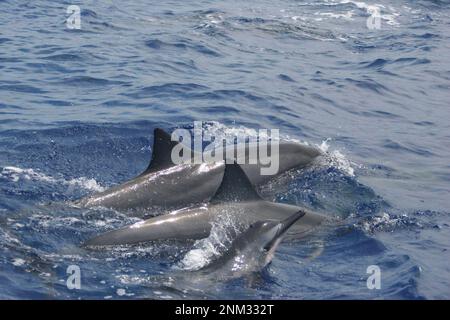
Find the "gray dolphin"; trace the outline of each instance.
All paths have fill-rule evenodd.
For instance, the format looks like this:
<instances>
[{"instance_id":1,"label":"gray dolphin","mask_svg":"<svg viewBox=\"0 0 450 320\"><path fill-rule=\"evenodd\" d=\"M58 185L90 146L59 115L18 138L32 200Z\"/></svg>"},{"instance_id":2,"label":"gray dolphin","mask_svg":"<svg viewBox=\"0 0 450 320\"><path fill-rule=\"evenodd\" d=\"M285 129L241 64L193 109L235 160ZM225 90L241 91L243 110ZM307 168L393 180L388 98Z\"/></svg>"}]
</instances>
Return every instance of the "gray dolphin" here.
<instances>
[{"instance_id":1,"label":"gray dolphin","mask_svg":"<svg viewBox=\"0 0 450 320\"><path fill-rule=\"evenodd\" d=\"M230 248L222 255L211 263L195 272L209 277L213 277L217 280L224 280L230 278L238 278L250 273L259 271L269 264L273 258L276 249L289 228L300 219L306 215L306 211L300 210L284 220L266 220L254 222L244 232L240 233L232 243Z\"/></svg>"},{"instance_id":2,"label":"gray dolphin","mask_svg":"<svg viewBox=\"0 0 450 320\"><path fill-rule=\"evenodd\" d=\"M187 163L175 165L171 159L172 148L180 142L171 141L171 136L158 127L154 132L154 140L152 158L148 168L140 175L128 181L102 192L91 195L74 202L75 206L88 207L100 206L120 210L134 209L141 210L156 208L172 209L181 208L194 203L199 203L210 199L215 193L221 183L226 161L212 163L194 164ZM311 163L322 152L316 148L292 142L279 142L279 174L291 169L304 167ZM261 175L261 163L258 159L258 164L250 164L242 165L242 168L254 186L258 186L270 180L273 176ZM247 159L250 154L257 154L256 144L247 143L243 145L231 146L236 156L238 148L244 148Z\"/></svg>"},{"instance_id":3,"label":"gray dolphin","mask_svg":"<svg viewBox=\"0 0 450 320\"><path fill-rule=\"evenodd\" d=\"M325 216L297 206L266 201L261 198L239 165L235 164L226 164L222 181L216 193L208 203L195 207L186 208L148 219L120 229L108 232L89 240L85 244L94 246L109 245L132 244L160 240L181 240L206 238L210 233L212 224L220 218L226 216L241 225L247 226L257 221L273 219L278 220L286 219L299 211L305 212L304 217L292 229L296 236L301 238L324 220Z\"/></svg>"}]
</instances>

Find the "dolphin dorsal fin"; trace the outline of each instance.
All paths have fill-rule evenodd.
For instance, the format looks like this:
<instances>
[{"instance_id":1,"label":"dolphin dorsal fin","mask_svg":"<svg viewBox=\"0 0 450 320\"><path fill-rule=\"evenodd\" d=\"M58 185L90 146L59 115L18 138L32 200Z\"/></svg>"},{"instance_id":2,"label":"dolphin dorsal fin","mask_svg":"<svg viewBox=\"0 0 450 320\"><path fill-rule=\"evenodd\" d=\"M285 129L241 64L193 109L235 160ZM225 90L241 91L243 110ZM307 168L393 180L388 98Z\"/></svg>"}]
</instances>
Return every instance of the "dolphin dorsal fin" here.
<instances>
[{"instance_id":1,"label":"dolphin dorsal fin","mask_svg":"<svg viewBox=\"0 0 450 320\"><path fill-rule=\"evenodd\" d=\"M175 145L179 144L179 142L171 140L171 136L166 132L163 129L157 128L154 131L154 139L152 157L149 165L145 171L140 175L143 175L163 169L170 167L174 165L171 158L171 154L172 150Z\"/></svg>"},{"instance_id":2,"label":"dolphin dorsal fin","mask_svg":"<svg viewBox=\"0 0 450 320\"><path fill-rule=\"evenodd\" d=\"M260 200L262 199L251 183L243 170L236 162L232 164L225 164L225 168L221 184L215 194L211 199L211 203L226 202L230 202L228 201L237 202L255 200Z\"/></svg>"}]
</instances>

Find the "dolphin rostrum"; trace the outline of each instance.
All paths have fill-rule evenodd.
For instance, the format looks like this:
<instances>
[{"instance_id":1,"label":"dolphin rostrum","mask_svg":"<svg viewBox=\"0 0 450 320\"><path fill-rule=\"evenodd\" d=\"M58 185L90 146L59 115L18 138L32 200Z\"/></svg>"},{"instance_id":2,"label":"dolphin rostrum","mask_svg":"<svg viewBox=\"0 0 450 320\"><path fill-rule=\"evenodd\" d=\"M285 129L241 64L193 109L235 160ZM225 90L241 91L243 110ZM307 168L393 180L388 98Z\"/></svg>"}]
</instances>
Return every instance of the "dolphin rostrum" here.
<instances>
[{"instance_id":1,"label":"dolphin rostrum","mask_svg":"<svg viewBox=\"0 0 450 320\"><path fill-rule=\"evenodd\" d=\"M313 212L307 209L297 206L266 201L261 198L239 165L235 163L225 165L222 181L216 193L208 203L199 206L185 208L162 215L138 222L132 225L105 233L87 241L85 245L92 245L96 246L109 245L132 244L160 240L175 240L198 239L206 238L210 233L212 224L225 215L242 226L247 226L257 221L273 219L278 220L286 219L299 211L305 212L304 217L291 228L295 235L301 237L318 225L324 220L324 216Z\"/></svg>"},{"instance_id":2,"label":"dolphin rostrum","mask_svg":"<svg viewBox=\"0 0 450 320\"><path fill-rule=\"evenodd\" d=\"M173 147L180 143L171 140L171 136L158 127L154 132L154 140L152 158L148 168L140 175L130 180L102 192L97 193L74 202L75 205L83 207L93 207L100 206L118 210L125 210L134 209L141 210L157 208L172 209L185 207L194 203L199 203L210 199L215 193L221 183L226 161L197 164L186 163L176 164L172 162L171 155ZM319 149L294 142L279 142L279 161L278 174L294 168L301 168L308 165L322 153ZM273 176L261 174L262 163L267 163L258 159L257 164L247 164L240 165L253 185L258 186L270 180ZM244 148L246 157L254 153L258 147L257 144L247 143L228 147L233 149L233 155L239 154L238 148Z\"/></svg>"},{"instance_id":3,"label":"dolphin rostrum","mask_svg":"<svg viewBox=\"0 0 450 320\"><path fill-rule=\"evenodd\" d=\"M306 211L300 210L282 221L278 220L265 220L254 222L244 231L237 236L232 243L230 248L222 255L211 263L198 270L198 273L203 274L209 277L213 276L217 280L224 280L228 278L239 278L246 274L259 271L269 264L273 258L276 249L289 228L300 219L306 215Z\"/></svg>"}]
</instances>

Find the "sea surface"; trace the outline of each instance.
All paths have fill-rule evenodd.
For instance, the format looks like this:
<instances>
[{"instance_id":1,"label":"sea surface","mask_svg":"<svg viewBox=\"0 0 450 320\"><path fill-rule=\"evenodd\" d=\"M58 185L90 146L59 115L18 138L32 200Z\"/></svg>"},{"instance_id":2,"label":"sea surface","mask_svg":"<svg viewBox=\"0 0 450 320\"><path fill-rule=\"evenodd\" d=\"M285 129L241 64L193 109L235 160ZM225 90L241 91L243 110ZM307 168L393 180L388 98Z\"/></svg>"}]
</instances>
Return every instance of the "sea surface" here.
<instances>
[{"instance_id":1,"label":"sea surface","mask_svg":"<svg viewBox=\"0 0 450 320\"><path fill-rule=\"evenodd\" d=\"M433 299L450 298L450 109L450 1L438 0L353 0L157 1L34 1L0 0L0 299L194 299ZM192 270L212 260L223 243L216 228L210 238L195 242L150 244L93 251L80 245L94 235L138 221L138 217L101 208L77 210L68 202L125 181L144 171L150 159L154 128L192 128L194 121L203 121L204 128L217 136L230 136L237 132L249 133L258 128L279 129L281 137L314 145L327 153L310 168L294 171L262 187L264 197L279 202L303 205L328 214L331 220L305 239L282 242L271 265L249 279L237 279L225 282L192 281ZM80 29L70 29L66 23L68 6L77 4L81 10ZM69 266L80 267L80 289L67 288ZM368 289L369 265L380 269L380 289Z\"/></svg>"}]
</instances>

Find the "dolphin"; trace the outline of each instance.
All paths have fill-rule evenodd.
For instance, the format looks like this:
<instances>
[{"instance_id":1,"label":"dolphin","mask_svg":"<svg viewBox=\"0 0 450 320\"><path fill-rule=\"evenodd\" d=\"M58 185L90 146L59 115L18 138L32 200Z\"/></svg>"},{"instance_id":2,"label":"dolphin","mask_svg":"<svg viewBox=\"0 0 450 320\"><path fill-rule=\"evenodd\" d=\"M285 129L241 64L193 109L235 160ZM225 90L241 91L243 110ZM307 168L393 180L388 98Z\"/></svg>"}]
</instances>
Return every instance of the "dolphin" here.
<instances>
[{"instance_id":1,"label":"dolphin","mask_svg":"<svg viewBox=\"0 0 450 320\"><path fill-rule=\"evenodd\" d=\"M171 159L172 148L180 143L171 140L171 136L161 129L157 128L154 131L154 140L152 157L148 168L138 176L130 180L106 190L75 201L73 205L81 207L105 207L120 211L126 211L132 209L139 211L158 208L169 209L182 208L192 204L206 201L212 197L218 189L222 180L226 161L197 164L186 163L174 164ZM279 164L278 175L293 168L301 168L308 165L322 153L319 149L297 143L279 141ZM274 177L261 174L261 163L266 163L258 159L257 164L244 164L242 168L250 180L252 185L257 187ZM250 154L257 154L258 145L249 143L231 146L228 148L235 148L232 153L225 153L236 155L239 148L244 148L247 161Z\"/></svg>"},{"instance_id":2,"label":"dolphin","mask_svg":"<svg viewBox=\"0 0 450 320\"><path fill-rule=\"evenodd\" d=\"M211 263L196 271L199 275L203 275L218 280L222 280L241 277L249 273L260 271L272 261L276 249L289 228L300 219L306 215L306 211L300 210L284 220L267 220L257 221L251 224L248 229L238 235L232 243L230 248L222 255Z\"/></svg>"},{"instance_id":3,"label":"dolphin","mask_svg":"<svg viewBox=\"0 0 450 320\"><path fill-rule=\"evenodd\" d=\"M208 237L213 223L225 216L244 227L261 220L286 219L299 211L306 213L302 219L291 228L296 237L303 237L324 220L325 216L298 206L271 202L263 200L250 181L243 170L237 163L225 165L222 181L216 193L209 202L200 205L177 210L141 221L129 226L102 234L87 241L84 245L93 246L135 244L149 241L199 239Z\"/></svg>"}]
</instances>

